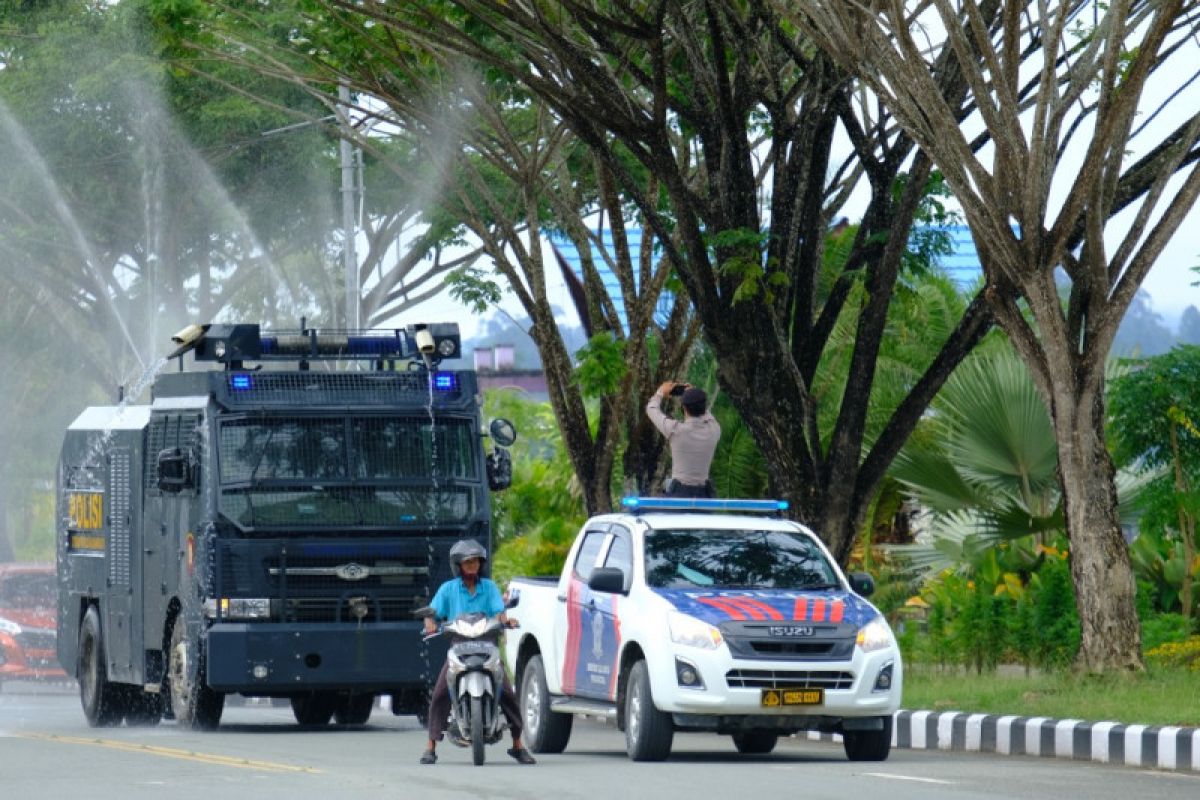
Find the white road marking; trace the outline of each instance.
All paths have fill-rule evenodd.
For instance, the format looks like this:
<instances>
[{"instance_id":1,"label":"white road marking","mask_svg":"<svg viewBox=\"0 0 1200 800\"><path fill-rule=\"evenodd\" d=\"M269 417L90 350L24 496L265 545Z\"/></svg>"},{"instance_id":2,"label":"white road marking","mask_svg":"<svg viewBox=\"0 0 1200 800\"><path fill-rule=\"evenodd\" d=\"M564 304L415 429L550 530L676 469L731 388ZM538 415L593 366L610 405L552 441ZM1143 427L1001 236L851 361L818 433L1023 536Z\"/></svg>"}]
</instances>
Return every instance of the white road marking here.
<instances>
[{"instance_id":1,"label":"white road marking","mask_svg":"<svg viewBox=\"0 0 1200 800\"><path fill-rule=\"evenodd\" d=\"M897 780L917 782L944 785L954 785L954 781L945 780L888 773L871 772L861 773L866 776Z\"/></svg>"}]
</instances>

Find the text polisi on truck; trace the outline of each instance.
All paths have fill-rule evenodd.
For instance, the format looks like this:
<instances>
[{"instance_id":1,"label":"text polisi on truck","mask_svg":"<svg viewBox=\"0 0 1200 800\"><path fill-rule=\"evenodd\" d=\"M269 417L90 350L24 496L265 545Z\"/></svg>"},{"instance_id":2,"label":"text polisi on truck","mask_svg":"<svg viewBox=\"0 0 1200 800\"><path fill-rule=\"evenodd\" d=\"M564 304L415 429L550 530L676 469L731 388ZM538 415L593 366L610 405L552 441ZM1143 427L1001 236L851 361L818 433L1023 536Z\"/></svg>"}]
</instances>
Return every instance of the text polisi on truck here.
<instances>
[{"instance_id":1,"label":"text polisi on truck","mask_svg":"<svg viewBox=\"0 0 1200 800\"><path fill-rule=\"evenodd\" d=\"M426 693L444 660L444 643L421 643L421 622L412 615L451 574L448 551L459 538L474 538L490 548L489 491L508 487L514 426L499 418L482 431L481 398L474 371L445 369L441 362L462 356L458 325L449 322L386 330L323 333L302 324L299 331L262 332L257 324L190 325L173 338L179 371L168 368L154 380L149 404L88 407L68 428L61 454L58 491L59 660L78 674L83 710L90 725L156 724L165 715L192 729L218 726L227 694L288 699L301 724L366 723L378 695L391 694L393 713L425 714ZM184 371L189 352L197 368Z\"/></svg>"}]
</instances>

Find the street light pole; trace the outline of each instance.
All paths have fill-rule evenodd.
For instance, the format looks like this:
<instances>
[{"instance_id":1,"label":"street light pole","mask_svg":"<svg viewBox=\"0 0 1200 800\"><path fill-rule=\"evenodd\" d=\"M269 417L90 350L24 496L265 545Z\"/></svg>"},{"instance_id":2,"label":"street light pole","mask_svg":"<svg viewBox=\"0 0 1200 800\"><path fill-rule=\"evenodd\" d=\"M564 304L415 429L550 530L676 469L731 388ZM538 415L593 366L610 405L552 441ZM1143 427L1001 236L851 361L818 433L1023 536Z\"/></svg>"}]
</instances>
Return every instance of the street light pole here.
<instances>
[{"instance_id":1,"label":"street light pole","mask_svg":"<svg viewBox=\"0 0 1200 800\"><path fill-rule=\"evenodd\" d=\"M338 93L344 116L343 121L345 129L339 143L344 241L343 257L345 273L345 323L347 330L359 329L359 314L360 298L355 241L356 237L355 214L356 185L353 146L349 138L351 97L348 84L340 83Z\"/></svg>"}]
</instances>

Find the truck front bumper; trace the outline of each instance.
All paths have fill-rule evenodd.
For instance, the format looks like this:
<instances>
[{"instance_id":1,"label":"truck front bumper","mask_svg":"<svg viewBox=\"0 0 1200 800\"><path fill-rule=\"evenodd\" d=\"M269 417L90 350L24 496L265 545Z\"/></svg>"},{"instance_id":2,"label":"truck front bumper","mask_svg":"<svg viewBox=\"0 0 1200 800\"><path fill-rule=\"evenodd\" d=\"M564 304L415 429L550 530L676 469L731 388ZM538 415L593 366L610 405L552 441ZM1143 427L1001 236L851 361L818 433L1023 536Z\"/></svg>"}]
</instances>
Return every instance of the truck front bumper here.
<instances>
[{"instance_id":1,"label":"truck front bumper","mask_svg":"<svg viewBox=\"0 0 1200 800\"><path fill-rule=\"evenodd\" d=\"M298 691L340 690L382 692L431 685L444 663L446 644L439 640L422 643L420 622L364 624L216 623L207 632L207 680L210 687L218 691L265 695L294 693Z\"/></svg>"}]
</instances>

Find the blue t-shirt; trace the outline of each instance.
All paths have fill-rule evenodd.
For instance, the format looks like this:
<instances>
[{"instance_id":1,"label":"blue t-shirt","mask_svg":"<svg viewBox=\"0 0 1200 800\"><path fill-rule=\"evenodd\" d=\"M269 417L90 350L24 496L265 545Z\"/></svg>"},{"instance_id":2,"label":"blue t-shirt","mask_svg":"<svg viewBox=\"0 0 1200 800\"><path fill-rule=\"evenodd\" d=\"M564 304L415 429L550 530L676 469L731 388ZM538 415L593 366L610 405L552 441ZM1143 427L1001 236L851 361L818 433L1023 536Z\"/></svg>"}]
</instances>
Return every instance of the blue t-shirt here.
<instances>
[{"instance_id":1,"label":"blue t-shirt","mask_svg":"<svg viewBox=\"0 0 1200 800\"><path fill-rule=\"evenodd\" d=\"M466 613L477 612L490 616L498 615L504 611L504 605L500 591L496 583L487 578L480 578L475 588L474 594L470 593L461 578L456 578L441 584L430 605L435 610L437 618L443 620L453 620Z\"/></svg>"}]
</instances>

